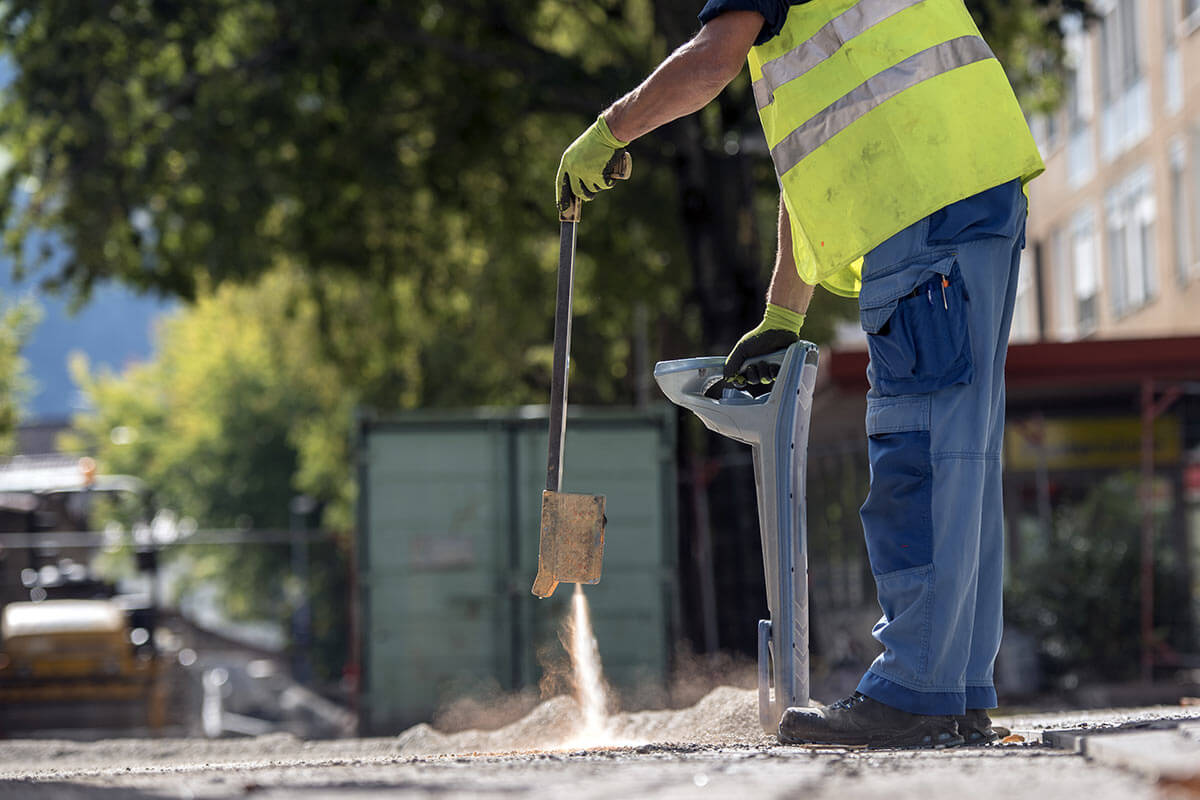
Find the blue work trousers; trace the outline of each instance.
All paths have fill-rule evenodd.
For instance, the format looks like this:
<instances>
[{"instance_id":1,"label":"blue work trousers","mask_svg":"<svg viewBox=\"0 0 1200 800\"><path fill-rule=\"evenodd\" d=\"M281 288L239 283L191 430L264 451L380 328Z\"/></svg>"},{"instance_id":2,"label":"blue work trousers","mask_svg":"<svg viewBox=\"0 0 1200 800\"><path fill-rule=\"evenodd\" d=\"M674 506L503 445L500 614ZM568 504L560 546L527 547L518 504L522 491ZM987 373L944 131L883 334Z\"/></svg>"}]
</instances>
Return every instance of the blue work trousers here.
<instances>
[{"instance_id":1,"label":"blue work trousers","mask_svg":"<svg viewBox=\"0 0 1200 800\"><path fill-rule=\"evenodd\" d=\"M977 228L961 241L941 241L931 234L931 217L921 220L875 248L865 259L859 306L870 355L866 426L871 471L870 490L860 514L883 615L872 632L885 649L859 682L860 693L907 712L935 715L962 714L966 708L995 708L993 665L1002 636L1003 538L1001 456L1005 414L1004 368L1024 239L1025 197L1015 186L1006 221L981 235Z\"/></svg>"}]
</instances>

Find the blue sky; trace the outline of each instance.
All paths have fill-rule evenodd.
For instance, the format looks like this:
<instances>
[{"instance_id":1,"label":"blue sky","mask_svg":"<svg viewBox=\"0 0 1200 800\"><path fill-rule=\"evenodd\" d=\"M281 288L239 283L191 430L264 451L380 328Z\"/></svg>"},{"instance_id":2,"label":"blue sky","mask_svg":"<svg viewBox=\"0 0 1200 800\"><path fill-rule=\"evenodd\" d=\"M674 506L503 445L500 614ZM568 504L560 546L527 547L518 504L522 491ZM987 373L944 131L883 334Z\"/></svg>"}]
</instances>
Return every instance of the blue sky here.
<instances>
[{"instance_id":1,"label":"blue sky","mask_svg":"<svg viewBox=\"0 0 1200 800\"><path fill-rule=\"evenodd\" d=\"M107 366L118 372L131 362L147 359L151 353L154 319L174 306L170 302L140 296L120 286L104 285L96 289L90 302L76 314L69 314L67 298L42 293L29 281L19 284L13 282L8 262L0 262L0 297L5 304L20 296L32 297L41 309L42 317L23 351L35 387L26 404L26 421L61 419L82 408L82 398L68 373L67 364L71 353L77 351L85 354L93 366Z\"/></svg>"}]
</instances>

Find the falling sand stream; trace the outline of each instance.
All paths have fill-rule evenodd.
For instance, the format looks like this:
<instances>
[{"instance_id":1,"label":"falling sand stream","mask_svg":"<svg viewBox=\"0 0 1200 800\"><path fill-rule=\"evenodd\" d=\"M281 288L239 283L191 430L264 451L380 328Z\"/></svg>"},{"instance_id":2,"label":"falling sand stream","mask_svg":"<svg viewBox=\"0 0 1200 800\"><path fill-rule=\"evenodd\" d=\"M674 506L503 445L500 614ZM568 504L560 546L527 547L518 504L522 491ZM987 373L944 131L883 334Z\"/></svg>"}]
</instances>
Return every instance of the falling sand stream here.
<instances>
[{"instance_id":1,"label":"falling sand stream","mask_svg":"<svg viewBox=\"0 0 1200 800\"><path fill-rule=\"evenodd\" d=\"M607 693L603 678L598 646L592 629L589 607L581 585L577 583L573 593L570 618L567 623L565 640L572 667L572 681L582 716L582 725L572 744L606 744L610 738L607 708Z\"/></svg>"}]
</instances>

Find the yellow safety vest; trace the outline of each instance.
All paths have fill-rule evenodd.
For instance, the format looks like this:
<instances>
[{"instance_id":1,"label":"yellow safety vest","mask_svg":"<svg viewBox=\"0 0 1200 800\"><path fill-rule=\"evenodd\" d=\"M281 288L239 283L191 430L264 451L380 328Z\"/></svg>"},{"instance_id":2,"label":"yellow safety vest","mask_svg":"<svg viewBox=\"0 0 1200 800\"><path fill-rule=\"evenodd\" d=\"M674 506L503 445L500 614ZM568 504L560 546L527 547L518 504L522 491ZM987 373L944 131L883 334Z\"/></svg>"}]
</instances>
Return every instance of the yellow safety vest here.
<instances>
[{"instance_id":1,"label":"yellow safety vest","mask_svg":"<svg viewBox=\"0 0 1200 800\"><path fill-rule=\"evenodd\" d=\"M791 7L781 33L749 52L749 63L755 99L791 221L794 257L801 279L844 296L856 296L861 282L861 257L892 235L945 206L1016 178L1027 183L1045 168L1008 79L961 0L816 0Z\"/></svg>"}]
</instances>

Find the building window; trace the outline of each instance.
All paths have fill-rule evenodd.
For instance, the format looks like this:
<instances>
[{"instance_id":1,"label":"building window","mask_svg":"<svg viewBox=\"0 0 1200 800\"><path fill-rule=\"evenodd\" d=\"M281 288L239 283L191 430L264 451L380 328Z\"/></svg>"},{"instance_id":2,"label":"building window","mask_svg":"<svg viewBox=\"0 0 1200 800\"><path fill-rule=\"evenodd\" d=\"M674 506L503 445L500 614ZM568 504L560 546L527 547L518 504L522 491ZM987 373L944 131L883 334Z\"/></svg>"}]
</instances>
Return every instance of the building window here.
<instances>
[{"instance_id":1,"label":"building window","mask_svg":"<svg viewBox=\"0 0 1200 800\"><path fill-rule=\"evenodd\" d=\"M1197 23L1200 22L1200 0L1183 0L1183 18L1190 28L1194 28Z\"/></svg>"},{"instance_id":2,"label":"building window","mask_svg":"<svg viewBox=\"0 0 1200 800\"><path fill-rule=\"evenodd\" d=\"M1048 152L1057 148L1059 142L1060 130L1059 114L1056 112L1045 115L1045 137L1048 149Z\"/></svg>"},{"instance_id":3,"label":"building window","mask_svg":"<svg viewBox=\"0 0 1200 800\"><path fill-rule=\"evenodd\" d=\"M1032 260L1029 256L1030 251L1027 249L1022 252L1018 275L1018 282L1015 299L1013 320L1011 325L1010 340L1016 342L1027 342L1037 339L1037 318L1035 283L1035 277Z\"/></svg>"},{"instance_id":4,"label":"building window","mask_svg":"<svg viewBox=\"0 0 1200 800\"><path fill-rule=\"evenodd\" d=\"M1179 12L1175 4L1176 0L1164 0L1159 7L1163 23L1164 47L1163 67L1164 71L1164 92L1167 114L1174 114L1181 110L1183 103L1183 89L1182 58L1178 42Z\"/></svg>"},{"instance_id":5,"label":"building window","mask_svg":"<svg viewBox=\"0 0 1200 800\"><path fill-rule=\"evenodd\" d=\"M1150 117L1148 84L1143 67L1144 60L1138 0L1105 0L1096 4L1096 11L1101 14L1100 31L1100 47L1105 56L1100 65L1102 152L1105 160L1110 161L1141 141L1149 132Z\"/></svg>"},{"instance_id":6,"label":"building window","mask_svg":"<svg viewBox=\"0 0 1200 800\"><path fill-rule=\"evenodd\" d=\"M1076 322L1077 315L1073 285L1071 251L1068 246L1068 232L1060 228L1051 234L1049 246L1049 271L1053 303L1054 327L1054 335L1057 340L1068 341L1076 339L1078 328Z\"/></svg>"},{"instance_id":7,"label":"building window","mask_svg":"<svg viewBox=\"0 0 1200 800\"><path fill-rule=\"evenodd\" d=\"M1141 308L1156 294L1157 284L1155 269L1154 233L1155 209L1151 176L1148 168L1141 168L1110 191L1106 198L1107 239L1110 271L1110 298L1114 314L1119 317Z\"/></svg>"},{"instance_id":8,"label":"building window","mask_svg":"<svg viewBox=\"0 0 1200 800\"><path fill-rule=\"evenodd\" d=\"M1073 218L1071 229L1071 250L1075 316L1078 334L1084 336L1094 331L1098 324L1098 305L1099 283L1098 249L1096 245L1094 216L1091 210L1084 209Z\"/></svg>"},{"instance_id":9,"label":"building window","mask_svg":"<svg viewBox=\"0 0 1200 800\"><path fill-rule=\"evenodd\" d=\"M1049 113L1039 113L1032 116L1030 120L1030 128L1038 148L1044 159L1048 158L1058 148L1061 129L1058 115L1055 111Z\"/></svg>"},{"instance_id":10,"label":"building window","mask_svg":"<svg viewBox=\"0 0 1200 800\"><path fill-rule=\"evenodd\" d=\"M1068 68L1065 103L1067 115L1067 175L1069 186L1077 189L1092 178L1094 170L1093 144L1091 123L1093 116L1093 96L1091 60L1091 48L1080 18L1075 14L1064 18L1066 61Z\"/></svg>"},{"instance_id":11,"label":"building window","mask_svg":"<svg viewBox=\"0 0 1200 800\"><path fill-rule=\"evenodd\" d=\"M1176 276L1180 284L1187 284L1192 268L1192 260L1190 243L1192 239L1189 227L1191 216L1188 212L1188 206L1186 172L1186 147L1183 141L1177 139L1171 143L1169 154L1172 232L1173 251Z\"/></svg>"},{"instance_id":12,"label":"building window","mask_svg":"<svg viewBox=\"0 0 1200 800\"><path fill-rule=\"evenodd\" d=\"M1186 271L1186 279L1190 280L1200 276L1200 230L1200 120L1194 124L1189 138L1190 160L1189 180L1190 195L1194 201L1187 205L1187 214L1189 233L1189 258L1191 262ZM1184 193L1185 197L1189 194L1185 189Z\"/></svg>"}]
</instances>

